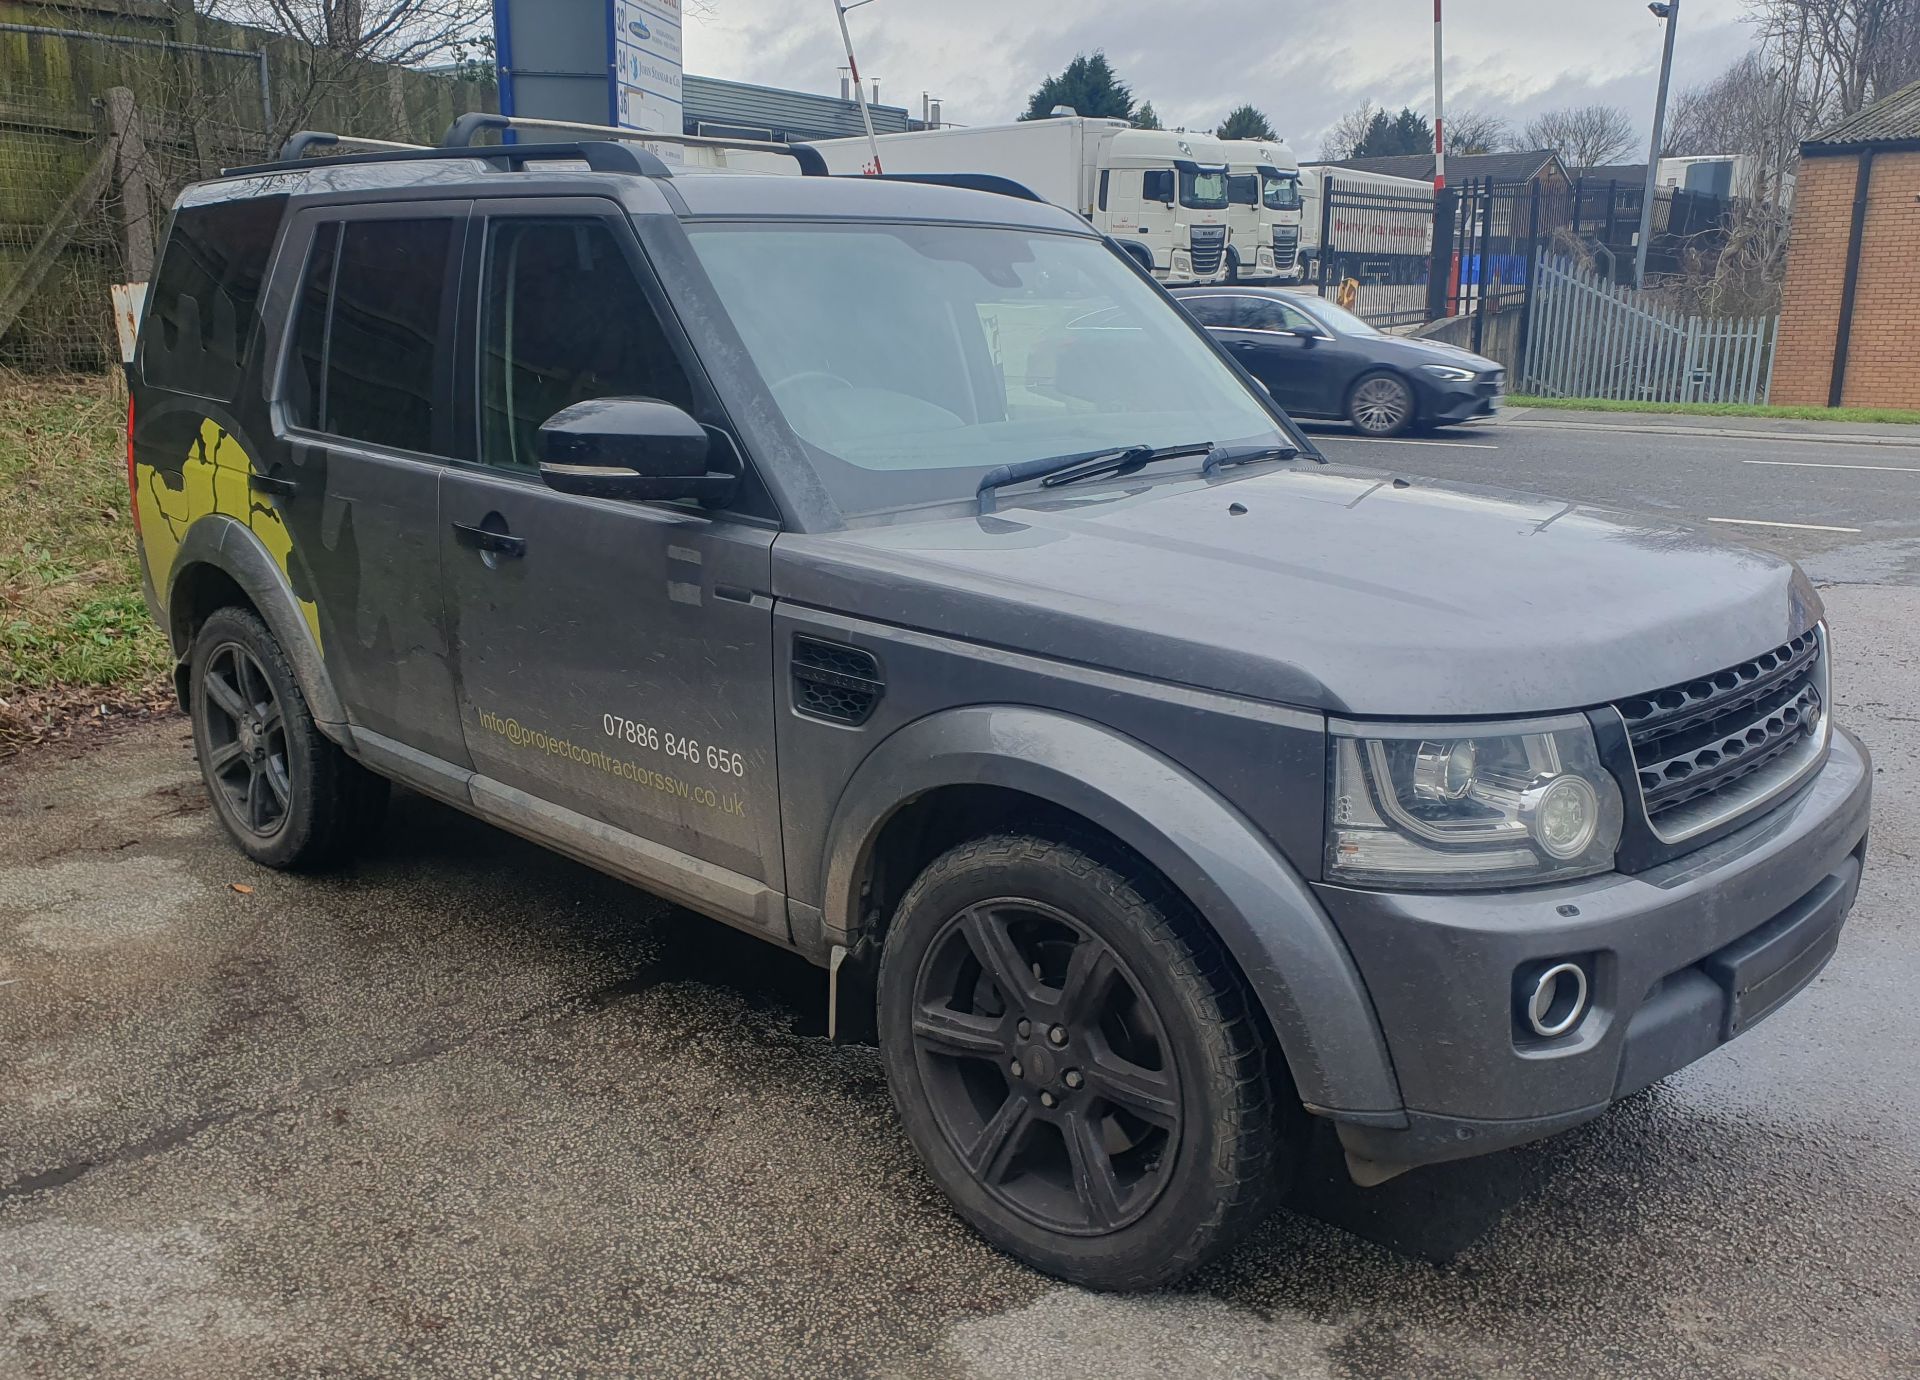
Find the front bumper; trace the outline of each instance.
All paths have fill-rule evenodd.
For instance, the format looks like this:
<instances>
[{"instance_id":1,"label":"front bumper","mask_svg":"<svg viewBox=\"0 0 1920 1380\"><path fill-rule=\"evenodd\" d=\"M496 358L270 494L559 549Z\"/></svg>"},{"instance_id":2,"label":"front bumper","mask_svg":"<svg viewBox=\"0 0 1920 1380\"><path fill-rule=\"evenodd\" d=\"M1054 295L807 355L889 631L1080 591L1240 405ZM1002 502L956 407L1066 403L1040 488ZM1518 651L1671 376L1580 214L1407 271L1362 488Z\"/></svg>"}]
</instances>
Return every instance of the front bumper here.
<instances>
[{"instance_id":1,"label":"front bumper","mask_svg":"<svg viewBox=\"0 0 1920 1380\"><path fill-rule=\"evenodd\" d=\"M1422 375L1422 419L1437 426L1495 417L1504 401L1505 382L1482 379L1467 381L1438 380L1431 375Z\"/></svg>"},{"instance_id":2,"label":"front bumper","mask_svg":"<svg viewBox=\"0 0 1920 1380\"><path fill-rule=\"evenodd\" d=\"M1868 827L1872 769L1864 746L1837 729L1826 764L1794 797L1732 834L1636 876L1614 873L1558 886L1490 893L1385 893L1322 885L1317 888L1369 987L1399 1081L1406 1114L1338 1123L1348 1155L1384 1170L1471 1156L1530 1141L1595 1117L1616 1101L1683 1067L1743 1032L1811 981L1830 958L1858 886ZM1571 1033L1549 1042L1532 1038L1516 1024L1516 986L1542 964L1569 958L1582 962L1592 975L1592 1011Z\"/></svg>"}]
</instances>

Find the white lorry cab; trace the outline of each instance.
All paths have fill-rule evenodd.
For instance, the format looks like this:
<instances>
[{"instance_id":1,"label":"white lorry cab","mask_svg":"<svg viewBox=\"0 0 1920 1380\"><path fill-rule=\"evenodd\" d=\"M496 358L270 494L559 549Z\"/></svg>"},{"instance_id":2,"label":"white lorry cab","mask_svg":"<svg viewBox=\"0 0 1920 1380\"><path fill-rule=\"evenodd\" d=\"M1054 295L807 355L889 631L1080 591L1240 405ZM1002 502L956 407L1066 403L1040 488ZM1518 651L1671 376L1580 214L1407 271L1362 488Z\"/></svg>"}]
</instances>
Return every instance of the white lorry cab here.
<instances>
[{"instance_id":1,"label":"white lorry cab","mask_svg":"<svg viewBox=\"0 0 1920 1380\"><path fill-rule=\"evenodd\" d=\"M1299 256L1302 215L1301 173L1296 157L1284 141L1223 140L1229 163L1229 226L1228 275L1230 281L1294 281L1300 277Z\"/></svg>"},{"instance_id":2,"label":"white lorry cab","mask_svg":"<svg viewBox=\"0 0 1920 1380\"><path fill-rule=\"evenodd\" d=\"M889 174L986 174L1020 182L1045 200L1074 212L1114 239L1157 278L1169 284L1222 282L1227 272L1228 206L1227 146L1207 136L1133 129L1125 120L1064 116L1002 125L920 131L880 136L877 141L882 171ZM873 172L873 150L864 136L814 142L833 173Z\"/></svg>"}]
</instances>

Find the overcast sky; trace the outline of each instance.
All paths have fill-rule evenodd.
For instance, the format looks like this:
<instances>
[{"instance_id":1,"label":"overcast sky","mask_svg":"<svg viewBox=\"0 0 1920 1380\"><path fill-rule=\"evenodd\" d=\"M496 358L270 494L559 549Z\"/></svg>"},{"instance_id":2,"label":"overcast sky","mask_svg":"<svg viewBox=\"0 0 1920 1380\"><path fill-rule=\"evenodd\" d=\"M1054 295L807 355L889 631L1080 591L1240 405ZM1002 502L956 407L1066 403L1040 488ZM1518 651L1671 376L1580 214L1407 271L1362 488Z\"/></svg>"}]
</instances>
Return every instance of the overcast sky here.
<instances>
[{"instance_id":1,"label":"overcast sky","mask_svg":"<svg viewBox=\"0 0 1920 1380\"><path fill-rule=\"evenodd\" d=\"M1021 113L1033 88L1081 52L1103 49L1138 99L1151 99L1166 126L1210 129L1241 101L1255 103L1302 158L1316 155L1326 127L1366 99L1432 111L1432 24L1425 0L875 0L849 13L858 60L868 78L880 78L882 102L919 110L923 90L945 99L945 119L966 124L1004 123ZM1447 0L1447 108L1490 108L1520 120L1545 108L1601 101L1626 107L1647 137L1663 32L1641 0ZM812 91L837 92L842 55L831 0L686 0L685 67L693 73ZM1687 0L1676 53L1676 87L1718 74L1749 42L1741 0Z\"/></svg>"}]
</instances>

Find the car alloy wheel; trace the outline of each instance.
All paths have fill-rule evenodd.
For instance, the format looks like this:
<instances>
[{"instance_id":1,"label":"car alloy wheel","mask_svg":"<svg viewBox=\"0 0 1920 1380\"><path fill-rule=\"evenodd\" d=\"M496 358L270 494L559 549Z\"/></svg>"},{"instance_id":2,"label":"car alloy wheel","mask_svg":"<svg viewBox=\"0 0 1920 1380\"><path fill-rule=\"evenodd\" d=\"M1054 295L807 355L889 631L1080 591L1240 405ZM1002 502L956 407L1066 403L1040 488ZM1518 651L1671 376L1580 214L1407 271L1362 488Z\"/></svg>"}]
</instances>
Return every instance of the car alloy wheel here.
<instances>
[{"instance_id":1,"label":"car alloy wheel","mask_svg":"<svg viewBox=\"0 0 1920 1380\"><path fill-rule=\"evenodd\" d=\"M286 827L293 794L284 711L264 669L249 650L233 641L216 646L206 661L201 711L208 781L221 793L229 818L257 838L270 839Z\"/></svg>"},{"instance_id":2,"label":"car alloy wheel","mask_svg":"<svg viewBox=\"0 0 1920 1380\"><path fill-rule=\"evenodd\" d=\"M927 949L915 981L912 1012L913 1055L934 1119L953 1152L986 1192L1013 1213L1046 1230L1073 1235L1105 1235L1140 1219L1166 1188L1180 1141L1181 1088L1165 1026L1119 955L1088 928L1060 909L1030 899L1009 898L973 904L949 920Z\"/></svg>"},{"instance_id":3,"label":"car alloy wheel","mask_svg":"<svg viewBox=\"0 0 1920 1380\"><path fill-rule=\"evenodd\" d=\"M1349 409L1351 420L1358 429L1370 435L1389 436L1404 430L1412 419L1413 399L1410 389L1401 379L1389 374L1376 374L1363 379L1355 388Z\"/></svg>"}]
</instances>

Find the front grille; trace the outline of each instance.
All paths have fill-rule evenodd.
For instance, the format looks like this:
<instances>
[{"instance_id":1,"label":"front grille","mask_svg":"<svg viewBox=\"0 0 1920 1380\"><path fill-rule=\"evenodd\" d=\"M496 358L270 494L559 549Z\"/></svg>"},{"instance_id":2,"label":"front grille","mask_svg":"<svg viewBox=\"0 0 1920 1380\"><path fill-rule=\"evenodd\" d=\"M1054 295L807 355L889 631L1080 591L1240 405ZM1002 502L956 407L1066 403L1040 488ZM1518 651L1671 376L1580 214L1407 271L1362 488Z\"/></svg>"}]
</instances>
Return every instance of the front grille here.
<instances>
[{"instance_id":1,"label":"front grille","mask_svg":"<svg viewBox=\"0 0 1920 1380\"><path fill-rule=\"evenodd\" d=\"M1812 629L1760 656L1706 677L1619 702L1614 706L1625 722L1646 817L1655 834L1671 843L1757 809L1797 782L1822 754L1826 744L1823 649L1819 629Z\"/></svg>"},{"instance_id":2,"label":"front grille","mask_svg":"<svg viewBox=\"0 0 1920 1380\"><path fill-rule=\"evenodd\" d=\"M1196 227L1191 232L1190 247L1195 276L1204 277L1211 276L1219 271L1224 254L1226 239L1226 226L1214 227Z\"/></svg>"},{"instance_id":3,"label":"front grille","mask_svg":"<svg viewBox=\"0 0 1920 1380\"><path fill-rule=\"evenodd\" d=\"M1273 245L1276 268L1286 270L1293 266L1297 255L1299 235L1299 227L1275 227L1273 231Z\"/></svg>"}]
</instances>

